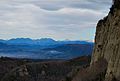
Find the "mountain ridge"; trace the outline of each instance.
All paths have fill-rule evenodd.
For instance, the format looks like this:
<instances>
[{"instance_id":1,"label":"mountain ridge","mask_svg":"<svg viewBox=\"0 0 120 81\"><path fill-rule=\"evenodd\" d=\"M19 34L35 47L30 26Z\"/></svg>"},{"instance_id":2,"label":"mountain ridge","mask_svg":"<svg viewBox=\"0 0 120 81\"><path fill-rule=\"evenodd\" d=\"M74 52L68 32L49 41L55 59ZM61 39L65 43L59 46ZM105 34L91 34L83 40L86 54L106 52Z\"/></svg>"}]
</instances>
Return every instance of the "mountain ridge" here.
<instances>
[{"instance_id":1,"label":"mountain ridge","mask_svg":"<svg viewBox=\"0 0 120 81\"><path fill-rule=\"evenodd\" d=\"M70 44L93 44L93 42L84 41L78 40L61 40L63 41L59 40L55 40L51 38L45 38L37 39L23 38L15 38L7 40L0 39L0 42L3 43L10 45L37 45L46 46L57 45Z\"/></svg>"}]
</instances>

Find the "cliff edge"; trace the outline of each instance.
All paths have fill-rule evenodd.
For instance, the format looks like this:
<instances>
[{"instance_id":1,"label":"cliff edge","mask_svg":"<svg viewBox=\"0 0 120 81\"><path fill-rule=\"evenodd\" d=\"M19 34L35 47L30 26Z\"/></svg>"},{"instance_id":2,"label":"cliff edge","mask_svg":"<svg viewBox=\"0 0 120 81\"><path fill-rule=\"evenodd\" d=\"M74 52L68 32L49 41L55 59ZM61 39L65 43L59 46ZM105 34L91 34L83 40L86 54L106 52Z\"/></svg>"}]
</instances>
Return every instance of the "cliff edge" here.
<instances>
[{"instance_id":1,"label":"cliff edge","mask_svg":"<svg viewBox=\"0 0 120 81\"><path fill-rule=\"evenodd\" d=\"M92 57L91 66L92 66L98 61L101 59L105 59L106 60L108 64L105 76L105 81L120 81L120 0L113 0L113 4L107 17L106 17L98 22L96 32L95 40L95 44L93 53Z\"/></svg>"}]
</instances>

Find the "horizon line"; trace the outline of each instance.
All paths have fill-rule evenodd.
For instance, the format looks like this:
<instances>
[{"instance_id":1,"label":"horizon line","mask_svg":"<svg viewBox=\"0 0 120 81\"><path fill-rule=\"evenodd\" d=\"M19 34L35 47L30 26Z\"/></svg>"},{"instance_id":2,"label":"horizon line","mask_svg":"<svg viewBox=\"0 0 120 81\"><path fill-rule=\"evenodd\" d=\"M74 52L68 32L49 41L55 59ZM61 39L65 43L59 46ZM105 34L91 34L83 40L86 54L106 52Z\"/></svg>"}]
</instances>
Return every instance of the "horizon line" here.
<instances>
[{"instance_id":1,"label":"horizon line","mask_svg":"<svg viewBox=\"0 0 120 81\"><path fill-rule=\"evenodd\" d=\"M34 40L47 39L51 39L57 41L80 41L93 42L94 44L94 40L89 40L77 39L58 39L47 37L35 38L23 37L17 37L13 38L7 38L9 39L0 38L0 40L5 40L18 39L29 39Z\"/></svg>"}]
</instances>

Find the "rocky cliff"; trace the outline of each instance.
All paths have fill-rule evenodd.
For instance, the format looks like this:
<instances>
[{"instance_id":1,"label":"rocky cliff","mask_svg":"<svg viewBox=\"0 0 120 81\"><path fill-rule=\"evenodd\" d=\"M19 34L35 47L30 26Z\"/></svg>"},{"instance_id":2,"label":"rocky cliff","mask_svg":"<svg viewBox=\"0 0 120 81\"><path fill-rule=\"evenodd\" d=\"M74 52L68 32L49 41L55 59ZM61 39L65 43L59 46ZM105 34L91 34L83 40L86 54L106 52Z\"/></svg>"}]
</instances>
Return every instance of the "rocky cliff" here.
<instances>
[{"instance_id":1,"label":"rocky cliff","mask_svg":"<svg viewBox=\"0 0 120 81\"><path fill-rule=\"evenodd\" d=\"M91 66L95 64L95 63L101 59L105 59L108 63L107 69L105 77L105 81L119 81L120 79L120 0L113 0L113 4L107 17L106 17L98 22L96 32L95 40L95 44L92 58L91 65Z\"/></svg>"}]
</instances>

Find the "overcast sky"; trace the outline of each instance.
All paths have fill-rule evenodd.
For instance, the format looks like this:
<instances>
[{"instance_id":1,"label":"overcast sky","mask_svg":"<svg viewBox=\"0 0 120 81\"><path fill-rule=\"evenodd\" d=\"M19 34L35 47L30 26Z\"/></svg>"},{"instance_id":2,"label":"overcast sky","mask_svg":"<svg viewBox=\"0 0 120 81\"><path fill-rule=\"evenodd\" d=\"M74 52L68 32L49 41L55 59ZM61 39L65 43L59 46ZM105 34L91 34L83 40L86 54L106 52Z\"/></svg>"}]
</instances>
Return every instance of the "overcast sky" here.
<instances>
[{"instance_id":1,"label":"overcast sky","mask_svg":"<svg viewBox=\"0 0 120 81\"><path fill-rule=\"evenodd\" d=\"M106 16L108 12L111 5L111 1L109 0L0 0L0 39L5 39L25 37L26 38L43 38L47 37L52 38L59 40L69 39L72 40L86 40L93 41L94 37L95 30L96 24L98 21L100 19Z\"/></svg>"}]
</instances>

